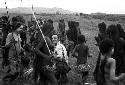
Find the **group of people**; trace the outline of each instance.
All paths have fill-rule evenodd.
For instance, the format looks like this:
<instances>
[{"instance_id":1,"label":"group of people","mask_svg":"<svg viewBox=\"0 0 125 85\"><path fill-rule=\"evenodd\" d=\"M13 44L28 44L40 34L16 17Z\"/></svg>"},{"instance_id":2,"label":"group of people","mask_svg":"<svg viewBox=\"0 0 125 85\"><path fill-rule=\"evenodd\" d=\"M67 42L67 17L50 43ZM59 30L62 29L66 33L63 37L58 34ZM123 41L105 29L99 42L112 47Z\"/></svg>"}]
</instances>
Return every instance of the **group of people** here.
<instances>
[{"instance_id":1,"label":"group of people","mask_svg":"<svg viewBox=\"0 0 125 85\"><path fill-rule=\"evenodd\" d=\"M54 85L58 85L61 77L62 77L62 80L65 80L64 83L68 82L67 74L71 69L68 64L69 62L69 58L68 60L69 54L69 48L65 43L65 39L63 38L67 35L69 41L72 41L74 44L70 46L74 48L73 49L70 55L77 58L77 67L81 66L85 67L84 66L87 62L87 57L91 57L90 53L89 52L89 48L86 44L86 40L85 36L81 34L78 22L70 21L68 22L69 28L69 29L66 33L65 27L65 23L63 19L59 21L59 23L58 32L55 32L53 25L53 21L50 19L45 22L39 22L40 27L39 25L38 27L35 23L30 27L26 26L23 20L18 16L19 17L14 17L13 16L12 21L8 21L8 17L3 17L1 18L3 23L1 24L0 24L2 28L3 36L1 47L3 48L3 59L2 66L4 70L4 67L8 66L7 74L3 79L4 81L9 78L9 82L11 82L21 75L23 75L23 71L32 67L33 69L32 74L33 74L32 78L34 81L34 83L41 83L41 85L47 85L49 84ZM125 57L124 59L125 53L125 34L120 24L115 25L111 25L107 28L105 23L103 22L98 24L99 32L98 36L94 38L97 42L96 46L98 46L100 51L94 73L94 75L97 85L103 84L106 85L122 85L118 83L122 83L124 85L125 81L124 82L125 64ZM84 78L88 73L88 71L81 71L80 73ZM54 68L54 70L51 70L47 68L50 67ZM83 83L85 82L84 80Z\"/></svg>"},{"instance_id":2,"label":"group of people","mask_svg":"<svg viewBox=\"0 0 125 85\"><path fill-rule=\"evenodd\" d=\"M67 74L71 69L68 64L68 58L67 49L64 43L64 39L60 38L59 32L64 38L66 32L65 29L65 27L64 20L60 20L58 29L59 33L54 31L53 23L54 22L50 19L43 23L39 22L40 27L39 25L38 27L36 23L32 24L31 28L25 25L25 24L22 18L18 16L14 17L13 17L11 21L8 20L8 17L5 16L1 18L2 20L1 29L2 27L3 37L1 46L3 50L2 51L3 57L2 68L8 67L7 74L3 79L3 81L5 81L9 79L9 83L10 83L17 78L22 76L23 75L23 71L32 67L33 69L32 74L33 74L32 78L34 81L34 83L41 83L42 85L46 85L50 84L53 85L57 85L63 81L63 83L67 83L68 81ZM78 56L81 56L83 55L87 56L88 54L88 49L85 45L86 48L84 49L84 46L82 48L78 48L82 46L80 46L74 51L78 52ZM78 39L78 40L81 45L84 45L85 42L84 36L82 34ZM55 71L49 70L47 67L49 66L55 69L53 70ZM79 51L81 50L83 49L85 50L84 54L81 52L80 51L80 55L79 55ZM85 60L84 64L86 62ZM60 24L61 22L61 26Z\"/></svg>"},{"instance_id":3,"label":"group of people","mask_svg":"<svg viewBox=\"0 0 125 85\"><path fill-rule=\"evenodd\" d=\"M114 25L109 25L107 29L106 26L106 25L103 21L101 24L100 22L98 26L99 28L99 33L97 37L95 37L96 42L97 40L97 45L99 48L100 52L98 58L97 63L94 74L95 79L97 83L97 85L124 85L125 82L124 81L125 73L124 75L125 71L125 45L124 34L125 34L123 29L120 24Z\"/></svg>"}]
</instances>

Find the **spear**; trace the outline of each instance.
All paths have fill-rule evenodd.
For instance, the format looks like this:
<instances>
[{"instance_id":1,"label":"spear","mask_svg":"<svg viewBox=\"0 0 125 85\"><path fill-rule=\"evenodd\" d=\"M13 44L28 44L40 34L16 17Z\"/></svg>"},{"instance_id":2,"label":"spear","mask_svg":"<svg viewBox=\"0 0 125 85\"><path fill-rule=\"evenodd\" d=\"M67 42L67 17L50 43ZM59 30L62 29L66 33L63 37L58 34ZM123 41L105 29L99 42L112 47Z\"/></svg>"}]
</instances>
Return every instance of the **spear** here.
<instances>
[{"instance_id":1,"label":"spear","mask_svg":"<svg viewBox=\"0 0 125 85\"><path fill-rule=\"evenodd\" d=\"M7 9L7 15L9 19L9 14L7 4L6 6L6 2L5 1L6 11Z\"/></svg>"},{"instance_id":2,"label":"spear","mask_svg":"<svg viewBox=\"0 0 125 85\"><path fill-rule=\"evenodd\" d=\"M46 44L48 50L51 56L51 52L48 46L47 42L43 33L40 27L35 15L33 9L33 4L32 7L32 13L37 25L40 31L40 33L41 33L44 40Z\"/></svg>"}]
</instances>

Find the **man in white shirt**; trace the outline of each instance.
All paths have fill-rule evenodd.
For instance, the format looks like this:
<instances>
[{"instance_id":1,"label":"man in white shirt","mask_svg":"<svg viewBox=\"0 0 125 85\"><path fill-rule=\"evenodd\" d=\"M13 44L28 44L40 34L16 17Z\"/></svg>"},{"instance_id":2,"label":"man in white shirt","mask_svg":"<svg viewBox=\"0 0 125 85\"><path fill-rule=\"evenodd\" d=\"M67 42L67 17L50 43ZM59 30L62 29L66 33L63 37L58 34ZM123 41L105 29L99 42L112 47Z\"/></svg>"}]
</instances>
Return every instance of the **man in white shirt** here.
<instances>
[{"instance_id":1,"label":"man in white shirt","mask_svg":"<svg viewBox=\"0 0 125 85\"><path fill-rule=\"evenodd\" d=\"M61 43L60 42L58 39L58 36L57 35L53 35L52 38L53 44L55 45L54 54L57 55L55 56L60 58L63 59L63 57L68 64L68 59L67 52L65 46Z\"/></svg>"},{"instance_id":2,"label":"man in white shirt","mask_svg":"<svg viewBox=\"0 0 125 85\"><path fill-rule=\"evenodd\" d=\"M56 68L56 72L55 75L58 81L60 81L60 75L63 76L63 82L62 83L66 84L68 81L67 75L66 75L69 70L67 72L67 68L66 70L65 67L66 63L68 67L68 58L66 49L64 45L60 43L60 42L57 35L53 35L52 38L53 43L55 46L54 52L55 56L56 57L61 61L56 62L54 66ZM63 61L64 59L64 63ZM61 67L60 68L60 66L61 66Z\"/></svg>"}]
</instances>

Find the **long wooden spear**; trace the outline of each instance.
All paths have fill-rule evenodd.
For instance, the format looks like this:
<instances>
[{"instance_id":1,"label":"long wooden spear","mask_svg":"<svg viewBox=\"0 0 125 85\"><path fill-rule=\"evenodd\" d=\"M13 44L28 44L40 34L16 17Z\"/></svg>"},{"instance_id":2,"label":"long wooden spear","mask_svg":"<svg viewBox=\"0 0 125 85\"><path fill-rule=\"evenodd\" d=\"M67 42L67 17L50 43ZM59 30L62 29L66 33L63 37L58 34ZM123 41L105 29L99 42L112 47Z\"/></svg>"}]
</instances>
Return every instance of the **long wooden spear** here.
<instances>
[{"instance_id":1,"label":"long wooden spear","mask_svg":"<svg viewBox=\"0 0 125 85\"><path fill-rule=\"evenodd\" d=\"M51 56L51 52L49 48L46 40L44 35L42 31L36 18L35 14L33 10L33 4L32 7L32 13L35 20L40 31L45 42L48 50Z\"/></svg>"},{"instance_id":2,"label":"long wooden spear","mask_svg":"<svg viewBox=\"0 0 125 85\"><path fill-rule=\"evenodd\" d=\"M9 14L8 9L6 1L5 3L6 9L8 18L9 20Z\"/></svg>"}]
</instances>

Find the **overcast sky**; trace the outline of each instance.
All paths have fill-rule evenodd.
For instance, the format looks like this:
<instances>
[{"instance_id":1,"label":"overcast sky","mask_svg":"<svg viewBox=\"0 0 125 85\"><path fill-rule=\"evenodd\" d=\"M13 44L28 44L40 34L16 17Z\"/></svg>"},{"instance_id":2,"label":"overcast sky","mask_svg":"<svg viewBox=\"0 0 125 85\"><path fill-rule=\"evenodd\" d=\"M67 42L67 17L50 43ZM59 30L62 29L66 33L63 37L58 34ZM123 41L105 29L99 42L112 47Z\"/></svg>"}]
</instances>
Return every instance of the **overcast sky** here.
<instances>
[{"instance_id":1,"label":"overcast sky","mask_svg":"<svg viewBox=\"0 0 125 85\"><path fill-rule=\"evenodd\" d=\"M5 1L7 4L8 8L23 7L32 7L32 3L34 7L46 7L50 8L57 7L62 8L68 10L79 12L87 13L88 14L98 12L106 13L111 14L109 13L116 14L125 14L125 0L22 0L22 3L21 0L0 0L0 8L5 8Z\"/></svg>"}]
</instances>

